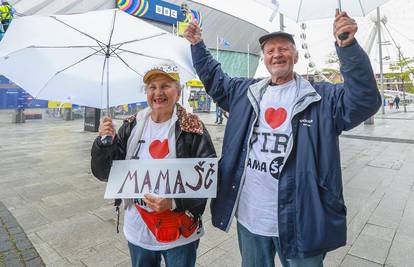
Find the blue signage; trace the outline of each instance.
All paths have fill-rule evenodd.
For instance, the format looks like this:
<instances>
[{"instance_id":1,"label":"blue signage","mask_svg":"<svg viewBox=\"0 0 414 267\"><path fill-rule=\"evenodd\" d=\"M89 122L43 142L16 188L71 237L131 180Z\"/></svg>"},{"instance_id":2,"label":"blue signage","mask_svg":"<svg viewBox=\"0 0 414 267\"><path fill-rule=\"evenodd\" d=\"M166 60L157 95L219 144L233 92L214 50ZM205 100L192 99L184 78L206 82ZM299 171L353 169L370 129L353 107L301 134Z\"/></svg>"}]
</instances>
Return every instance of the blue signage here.
<instances>
[{"instance_id":1,"label":"blue signage","mask_svg":"<svg viewBox=\"0 0 414 267\"><path fill-rule=\"evenodd\" d=\"M117 4L118 8L124 11L129 14L139 17L156 21L168 24L177 24L177 22L182 21L188 22L194 20L201 26L202 17L199 11L191 10L185 5L181 6L173 4L160 0L117 0Z\"/></svg>"},{"instance_id":2,"label":"blue signage","mask_svg":"<svg viewBox=\"0 0 414 267\"><path fill-rule=\"evenodd\" d=\"M29 108L48 108L48 101L35 99L22 89L18 87L12 83L4 76L0 76L0 109L6 109Z\"/></svg>"}]
</instances>

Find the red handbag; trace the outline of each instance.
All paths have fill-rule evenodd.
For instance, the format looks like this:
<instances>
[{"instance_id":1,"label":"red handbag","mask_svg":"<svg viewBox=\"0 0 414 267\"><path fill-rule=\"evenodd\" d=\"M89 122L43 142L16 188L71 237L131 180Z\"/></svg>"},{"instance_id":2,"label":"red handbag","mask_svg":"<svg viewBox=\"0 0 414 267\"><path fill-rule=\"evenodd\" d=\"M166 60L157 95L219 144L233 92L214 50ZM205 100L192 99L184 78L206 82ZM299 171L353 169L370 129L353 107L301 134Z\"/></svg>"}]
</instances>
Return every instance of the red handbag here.
<instances>
[{"instance_id":1,"label":"red handbag","mask_svg":"<svg viewBox=\"0 0 414 267\"><path fill-rule=\"evenodd\" d=\"M157 241L166 243L176 241L181 235L186 238L192 235L198 227L197 226L197 220L192 219L184 212L175 212L168 210L161 212L149 212L141 207L137 202L135 205L143 220L147 226L154 235Z\"/></svg>"}]
</instances>

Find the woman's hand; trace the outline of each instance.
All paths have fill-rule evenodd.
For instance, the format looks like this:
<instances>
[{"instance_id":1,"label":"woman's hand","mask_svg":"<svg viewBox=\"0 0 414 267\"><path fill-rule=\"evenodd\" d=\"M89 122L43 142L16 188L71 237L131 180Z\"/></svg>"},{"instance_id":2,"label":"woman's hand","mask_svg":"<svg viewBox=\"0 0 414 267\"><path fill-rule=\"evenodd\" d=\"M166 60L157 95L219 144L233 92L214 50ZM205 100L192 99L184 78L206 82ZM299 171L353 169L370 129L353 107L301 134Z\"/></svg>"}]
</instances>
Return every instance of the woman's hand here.
<instances>
[{"instance_id":1,"label":"woman's hand","mask_svg":"<svg viewBox=\"0 0 414 267\"><path fill-rule=\"evenodd\" d=\"M143 199L147 206L153 210L157 212L162 212L166 210L168 210L172 208L172 199L170 198L162 198L154 196L150 194L146 194Z\"/></svg>"},{"instance_id":2,"label":"woman's hand","mask_svg":"<svg viewBox=\"0 0 414 267\"><path fill-rule=\"evenodd\" d=\"M113 141L116 134L116 131L113 124L112 119L111 117L104 117L103 121L102 122L99 127L99 136L111 136L112 138Z\"/></svg>"}]
</instances>

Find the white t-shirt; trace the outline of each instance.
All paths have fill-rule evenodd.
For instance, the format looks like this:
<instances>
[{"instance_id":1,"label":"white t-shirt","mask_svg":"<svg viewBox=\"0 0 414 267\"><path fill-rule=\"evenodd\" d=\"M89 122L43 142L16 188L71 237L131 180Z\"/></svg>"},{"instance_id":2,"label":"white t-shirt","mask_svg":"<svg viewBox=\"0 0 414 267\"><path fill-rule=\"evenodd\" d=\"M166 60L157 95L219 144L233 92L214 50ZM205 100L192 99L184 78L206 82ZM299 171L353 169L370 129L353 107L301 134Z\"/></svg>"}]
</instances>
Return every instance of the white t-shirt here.
<instances>
[{"instance_id":1,"label":"white t-shirt","mask_svg":"<svg viewBox=\"0 0 414 267\"><path fill-rule=\"evenodd\" d=\"M289 82L281 85L269 86L264 94L260 103L260 112L258 121L254 127L253 133L246 171L246 177L242 189L237 212L237 221L252 233L264 236L278 236L278 184L279 172L283 164L288 142L291 137L292 128L291 125L291 116L296 95L297 90L295 80Z\"/></svg>"},{"instance_id":2,"label":"white t-shirt","mask_svg":"<svg viewBox=\"0 0 414 267\"><path fill-rule=\"evenodd\" d=\"M181 236L177 241L166 243L158 242L155 237L146 225L134 204L125 210L124 223L124 235L129 242L137 246L153 251L170 249L179 246L192 242L200 238L205 233L202 231L198 234L196 230L193 235L187 238ZM175 158L175 151L170 151L171 145L175 145L175 134L168 134L172 131L175 131L175 122L171 120L161 123L156 123L149 117L145 126L141 137L139 141L140 142L138 154L137 155L139 159L152 159ZM138 200L140 205L148 211L152 211L142 200Z\"/></svg>"}]
</instances>

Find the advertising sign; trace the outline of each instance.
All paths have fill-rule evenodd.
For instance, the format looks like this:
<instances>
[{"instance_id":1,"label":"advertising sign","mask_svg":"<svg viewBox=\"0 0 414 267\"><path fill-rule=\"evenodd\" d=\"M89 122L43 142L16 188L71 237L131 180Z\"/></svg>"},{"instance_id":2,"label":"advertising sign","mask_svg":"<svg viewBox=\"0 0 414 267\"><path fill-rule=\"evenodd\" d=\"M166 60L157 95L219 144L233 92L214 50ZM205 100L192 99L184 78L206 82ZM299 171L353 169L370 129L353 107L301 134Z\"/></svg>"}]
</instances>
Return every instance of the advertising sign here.
<instances>
[{"instance_id":1,"label":"advertising sign","mask_svg":"<svg viewBox=\"0 0 414 267\"><path fill-rule=\"evenodd\" d=\"M200 12L195 10L191 10L185 5L180 6L174 4L159 0L117 0L117 7L122 10L129 14L139 17L160 22L167 24L176 25L179 21L183 22L187 22L196 21L199 26L202 27L202 16Z\"/></svg>"}]
</instances>

